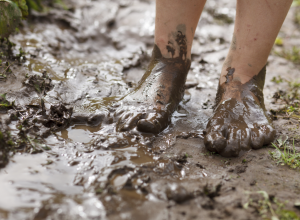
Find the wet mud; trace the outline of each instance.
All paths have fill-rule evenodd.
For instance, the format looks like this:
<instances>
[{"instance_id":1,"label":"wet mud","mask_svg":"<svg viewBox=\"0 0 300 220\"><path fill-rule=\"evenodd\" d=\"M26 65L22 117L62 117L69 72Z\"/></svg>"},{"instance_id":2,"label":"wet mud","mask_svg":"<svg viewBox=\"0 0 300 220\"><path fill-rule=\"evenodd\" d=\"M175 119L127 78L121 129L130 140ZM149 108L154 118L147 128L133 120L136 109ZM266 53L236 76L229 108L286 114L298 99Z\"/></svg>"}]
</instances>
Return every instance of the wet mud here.
<instances>
[{"instance_id":1,"label":"wet mud","mask_svg":"<svg viewBox=\"0 0 300 220\"><path fill-rule=\"evenodd\" d=\"M257 150L246 149L238 158L226 158L206 150L204 133L213 111L221 67L230 44L235 11L235 1L208 1L196 31L190 60L185 57L184 42L181 50L175 52L176 37L171 44L165 45L169 51L170 58L163 58L153 43L155 1L68 1L64 1L69 10L54 7L46 13L34 13L30 21L25 22L20 32L9 38L16 46L11 47L11 53L1 58L4 63L19 57L20 61L13 64L0 82L1 105L0 114L0 219L161 219L262 219L263 201L270 202L278 217L280 206L274 201L285 203L283 208L299 216L300 212L296 205L299 201L300 185L299 171L276 163L271 157L269 151L275 151L269 145ZM275 110L281 106L272 98L278 87L270 80L275 76L298 77L298 66L275 56L270 56L267 68L264 91L265 108ZM295 139L295 151L299 152L298 121L279 118L273 122L277 133L276 140L281 136L289 136L288 143ZM240 96L252 101L254 109L262 96L256 95L247 85L248 93ZM172 80L177 83L175 87L158 87ZM269 121L261 104L256 114L263 112L264 121ZM178 74L170 75L175 65L180 66ZM176 89L177 93L173 98L165 94ZM294 21L288 18L283 30ZM272 218L272 213L266 208L267 218ZM269 200L262 196L261 191L267 192ZM178 34L181 43L183 39L183 32ZM6 52L8 47L4 43L1 48ZM238 103L231 101L235 108L240 107ZM7 68L0 66L1 74ZM159 122L160 126L155 126L155 120ZM143 84L147 80L153 84ZM255 94L249 98L250 91ZM20 46L25 54L19 51ZM158 119L158 112L162 120Z\"/></svg>"}]
</instances>

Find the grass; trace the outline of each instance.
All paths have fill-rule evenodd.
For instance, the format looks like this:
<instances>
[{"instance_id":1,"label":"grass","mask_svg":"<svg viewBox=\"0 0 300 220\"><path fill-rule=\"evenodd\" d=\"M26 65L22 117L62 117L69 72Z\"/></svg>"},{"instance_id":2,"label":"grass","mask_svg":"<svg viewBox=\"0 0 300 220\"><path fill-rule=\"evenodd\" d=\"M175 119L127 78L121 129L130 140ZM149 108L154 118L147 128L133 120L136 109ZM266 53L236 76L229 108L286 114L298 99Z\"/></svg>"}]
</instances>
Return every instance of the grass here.
<instances>
[{"instance_id":1,"label":"grass","mask_svg":"<svg viewBox=\"0 0 300 220\"><path fill-rule=\"evenodd\" d=\"M300 166L300 153L297 153L295 149L294 140L293 141L293 145L292 147L287 145L287 137L284 141L281 137L276 141L278 142L276 146L273 142L272 145L275 149L275 151L269 151L269 152L273 159L277 161L277 165L286 165L293 169L298 169Z\"/></svg>"},{"instance_id":2,"label":"grass","mask_svg":"<svg viewBox=\"0 0 300 220\"><path fill-rule=\"evenodd\" d=\"M298 47L294 46L293 45L292 49L283 49L279 51L274 51L275 55L282 57L293 62L297 64L300 64L300 49Z\"/></svg>"},{"instance_id":3,"label":"grass","mask_svg":"<svg viewBox=\"0 0 300 220\"><path fill-rule=\"evenodd\" d=\"M292 6L296 7L294 21L296 24L300 25L300 12L299 8L300 4L300 0L294 0Z\"/></svg>"},{"instance_id":4,"label":"grass","mask_svg":"<svg viewBox=\"0 0 300 220\"><path fill-rule=\"evenodd\" d=\"M300 121L300 101L299 103L300 97L300 84L299 80L295 80L291 81L284 79L283 78L279 76L280 77L274 77L271 81L276 83L277 84L285 82L288 83L288 87L287 91L282 91L280 90L274 94L273 98L275 98L277 102L277 100L280 100L286 103L285 107L280 110L276 112L276 114L278 113L282 115L278 117L291 118L293 118Z\"/></svg>"},{"instance_id":5,"label":"grass","mask_svg":"<svg viewBox=\"0 0 300 220\"><path fill-rule=\"evenodd\" d=\"M247 203L243 205L246 210L250 207L255 209L263 219L278 220L300 220L300 219L294 211L287 210L285 207L287 202L281 202L277 199L274 197L269 196L267 192L265 191L259 191L255 192L245 192L249 194L249 198ZM255 193L260 199L255 198Z\"/></svg>"},{"instance_id":6,"label":"grass","mask_svg":"<svg viewBox=\"0 0 300 220\"><path fill-rule=\"evenodd\" d=\"M296 6L300 6L300 0L293 0L292 6L295 7Z\"/></svg>"},{"instance_id":7,"label":"grass","mask_svg":"<svg viewBox=\"0 0 300 220\"><path fill-rule=\"evenodd\" d=\"M280 76L276 77L273 77L271 81L276 83L277 84L284 82L284 79Z\"/></svg>"},{"instance_id":8,"label":"grass","mask_svg":"<svg viewBox=\"0 0 300 220\"><path fill-rule=\"evenodd\" d=\"M194 156L187 154L189 153L185 153L183 157L186 158L192 158Z\"/></svg>"},{"instance_id":9,"label":"grass","mask_svg":"<svg viewBox=\"0 0 300 220\"><path fill-rule=\"evenodd\" d=\"M275 45L278 46L283 46L283 39L279 37L277 37L275 41Z\"/></svg>"},{"instance_id":10,"label":"grass","mask_svg":"<svg viewBox=\"0 0 300 220\"><path fill-rule=\"evenodd\" d=\"M8 109L13 108L14 104L14 102L11 103L6 100L6 93L4 94L0 94L0 110Z\"/></svg>"}]
</instances>

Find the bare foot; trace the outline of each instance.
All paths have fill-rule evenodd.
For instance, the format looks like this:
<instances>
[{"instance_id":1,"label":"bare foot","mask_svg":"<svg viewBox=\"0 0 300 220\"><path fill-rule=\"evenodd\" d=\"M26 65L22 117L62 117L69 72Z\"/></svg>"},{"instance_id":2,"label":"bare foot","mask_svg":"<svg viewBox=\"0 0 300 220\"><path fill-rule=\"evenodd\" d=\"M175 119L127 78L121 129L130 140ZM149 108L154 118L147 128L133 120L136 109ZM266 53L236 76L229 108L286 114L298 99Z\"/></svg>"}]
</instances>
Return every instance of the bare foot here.
<instances>
[{"instance_id":1,"label":"bare foot","mask_svg":"<svg viewBox=\"0 0 300 220\"><path fill-rule=\"evenodd\" d=\"M227 69L226 82L219 86L216 98L216 103L213 115L209 121L206 128L204 142L206 147L209 151L216 152L226 157L238 156L241 151L245 151L251 149L258 149L270 143L274 139L276 132L272 126L271 120L267 114L264 104L263 89L266 71L265 66L259 73L246 83L242 84L238 77L234 76L235 69L230 67Z\"/></svg>"},{"instance_id":2,"label":"bare foot","mask_svg":"<svg viewBox=\"0 0 300 220\"><path fill-rule=\"evenodd\" d=\"M172 114L176 109L184 94L184 87L188 71L190 67L190 60L186 58L186 43L185 36L179 30L178 32L176 40L179 46L178 57L173 58L175 48L174 50L170 45L166 46L172 55L172 58L167 58L163 57L157 45L154 46L152 58L146 72L135 89L118 102L119 105L116 109L114 115L119 118L117 122L117 131L125 131L133 129L137 127L138 130L143 132L158 133L168 126Z\"/></svg>"}]
</instances>

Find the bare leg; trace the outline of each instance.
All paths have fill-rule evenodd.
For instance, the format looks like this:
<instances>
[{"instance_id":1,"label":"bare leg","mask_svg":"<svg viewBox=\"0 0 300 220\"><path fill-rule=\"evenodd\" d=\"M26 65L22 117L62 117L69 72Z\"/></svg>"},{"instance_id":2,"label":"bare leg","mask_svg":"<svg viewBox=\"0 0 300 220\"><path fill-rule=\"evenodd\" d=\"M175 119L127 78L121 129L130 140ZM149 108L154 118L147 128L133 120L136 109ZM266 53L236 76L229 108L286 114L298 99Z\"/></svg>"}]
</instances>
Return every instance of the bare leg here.
<instances>
[{"instance_id":1,"label":"bare leg","mask_svg":"<svg viewBox=\"0 0 300 220\"><path fill-rule=\"evenodd\" d=\"M176 46L175 38L179 30L186 36L187 48L187 58L190 59L190 55L192 42L196 28L206 0L157 0L156 3L155 35L155 43L159 48L163 56L167 58L178 57L180 50ZM168 52L167 45L168 48L175 47L175 52L173 56L170 50Z\"/></svg>"},{"instance_id":2,"label":"bare leg","mask_svg":"<svg viewBox=\"0 0 300 220\"><path fill-rule=\"evenodd\" d=\"M118 108L115 114L120 117L117 126L117 130L122 131L130 130L136 127L138 130L146 132L157 133L164 129L168 124L172 114L176 109L183 96L186 77L190 66L191 46L197 24L206 0L157 0L156 4L155 37L155 43L151 60L146 72L140 81L136 89L121 100L122 106Z\"/></svg>"},{"instance_id":3,"label":"bare leg","mask_svg":"<svg viewBox=\"0 0 300 220\"><path fill-rule=\"evenodd\" d=\"M221 74L214 113L208 124L206 129L205 142L206 147L211 151L217 152L224 156L237 156L241 150L256 149L270 143L275 138L275 131L272 126L271 121L266 113L263 96L263 90L265 75L265 67L268 56L278 33L293 0L253 0L249 1L243 0L238 0L235 28L230 50L224 63Z\"/></svg>"}]
</instances>

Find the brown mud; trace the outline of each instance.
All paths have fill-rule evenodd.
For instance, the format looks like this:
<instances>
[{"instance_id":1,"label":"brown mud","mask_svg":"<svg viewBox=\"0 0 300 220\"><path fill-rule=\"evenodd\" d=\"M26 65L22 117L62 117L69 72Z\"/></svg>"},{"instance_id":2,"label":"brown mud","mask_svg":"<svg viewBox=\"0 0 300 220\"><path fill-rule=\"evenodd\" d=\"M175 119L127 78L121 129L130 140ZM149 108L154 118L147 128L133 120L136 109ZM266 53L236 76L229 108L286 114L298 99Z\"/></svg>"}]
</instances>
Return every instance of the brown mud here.
<instances>
[{"instance_id":1,"label":"brown mud","mask_svg":"<svg viewBox=\"0 0 300 220\"><path fill-rule=\"evenodd\" d=\"M170 125L158 134L143 133L135 129L119 132L116 126L120 117L115 115L124 95L133 92L151 59L149 55L153 47L155 1L118 1L114 0L90 1L69 1L65 3L69 10L54 8L44 13L34 13L31 21L25 22L20 32L9 39L17 45L11 49L11 57L1 56L3 63L7 60L11 63L13 56L20 57L20 61L13 64L0 82L0 94L7 93L0 100L5 108L0 108L0 154L0 219L22 220L27 219L79 219L256 219L271 218L273 213L279 218L285 209L299 217L300 172L273 160L269 153L276 150L270 146L256 150L248 150L240 157L229 159L205 150L203 132L213 112L213 107L221 66L230 44L235 12L235 0L208 1L198 26L192 48L191 67L187 76L183 98L170 120ZM286 90L288 84L277 84L270 79L280 76L293 79L299 77L298 66L282 58L271 55L268 62L264 91L266 109L276 111L282 108L282 104L272 98L277 89ZM278 116L273 125L277 131L276 141L280 136L288 137L289 145L295 139L295 151L300 152L299 121ZM300 33L293 23L292 9L282 29L289 39L299 40ZM134 113L141 104L136 102L133 106L127 105ZM274 213L268 207L268 203L273 207ZM26 53L21 55L20 46ZM1 74L6 69L1 66Z\"/></svg>"}]
</instances>

